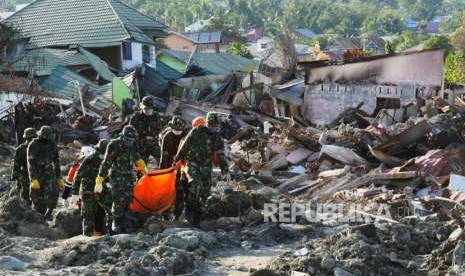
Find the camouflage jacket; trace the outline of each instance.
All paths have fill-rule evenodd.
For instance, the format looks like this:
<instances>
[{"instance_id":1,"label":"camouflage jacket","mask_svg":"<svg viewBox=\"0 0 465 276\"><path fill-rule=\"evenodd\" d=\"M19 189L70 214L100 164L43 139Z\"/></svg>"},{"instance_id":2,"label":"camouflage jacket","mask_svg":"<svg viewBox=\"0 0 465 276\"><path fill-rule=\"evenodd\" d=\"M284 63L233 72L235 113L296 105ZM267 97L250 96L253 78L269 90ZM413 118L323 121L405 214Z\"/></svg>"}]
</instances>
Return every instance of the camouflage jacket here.
<instances>
[{"instance_id":1,"label":"camouflage jacket","mask_svg":"<svg viewBox=\"0 0 465 276\"><path fill-rule=\"evenodd\" d=\"M161 130L161 124L160 117L158 113L154 111L153 115L149 116L142 113L142 111L137 111L132 117L130 121L130 125L132 125L136 129L139 136L139 141L141 141L142 146L155 144L158 145L158 136Z\"/></svg>"},{"instance_id":2,"label":"camouflage jacket","mask_svg":"<svg viewBox=\"0 0 465 276\"><path fill-rule=\"evenodd\" d=\"M29 175L30 179L38 179L45 174L54 176L58 179L61 174L59 162L59 155L57 146L55 142L53 141L37 138L32 140L27 149L27 158Z\"/></svg>"},{"instance_id":3,"label":"camouflage jacket","mask_svg":"<svg viewBox=\"0 0 465 276\"><path fill-rule=\"evenodd\" d=\"M224 143L219 133L209 133L207 127L196 127L191 130L179 147L179 150L175 158L175 161L183 160L188 162L188 163L203 167L206 166L212 166L212 157L215 152L220 152L220 166L222 170L227 170L227 164L224 157Z\"/></svg>"},{"instance_id":4,"label":"camouflage jacket","mask_svg":"<svg viewBox=\"0 0 465 276\"><path fill-rule=\"evenodd\" d=\"M102 160L97 152L95 152L84 159L81 164L76 174L73 185L73 193L78 195L79 189L85 192L92 192L94 188L96 178L99 172L100 164L101 166Z\"/></svg>"},{"instance_id":5,"label":"camouflage jacket","mask_svg":"<svg viewBox=\"0 0 465 276\"><path fill-rule=\"evenodd\" d=\"M135 165L136 160L140 159L140 155L137 150L135 145L129 148L122 140L120 137L110 141L107 148L104 158L100 166L99 175L105 177L114 173L122 175L129 175L133 172Z\"/></svg>"},{"instance_id":6,"label":"camouflage jacket","mask_svg":"<svg viewBox=\"0 0 465 276\"><path fill-rule=\"evenodd\" d=\"M172 164L180 143L182 139L187 135L187 131L183 131L183 133L179 135L175 135L170 127L169 127L163 131L163 135L161 139L161 151L160 168L169 168Z\"/></svg>"},{"instance_id":7,"label":"camouflage jacket","mask_svg":"<svg viewBox=\"0 0 465 276\"><path fill-rule=\"evenodd\" d=\"M19 176L28 176L27 159L27 148L29 144L29 140L19 145L16 149L14 160L13 168L12 177L13 180L17 180Z\"/></svg>"}]
</instances>

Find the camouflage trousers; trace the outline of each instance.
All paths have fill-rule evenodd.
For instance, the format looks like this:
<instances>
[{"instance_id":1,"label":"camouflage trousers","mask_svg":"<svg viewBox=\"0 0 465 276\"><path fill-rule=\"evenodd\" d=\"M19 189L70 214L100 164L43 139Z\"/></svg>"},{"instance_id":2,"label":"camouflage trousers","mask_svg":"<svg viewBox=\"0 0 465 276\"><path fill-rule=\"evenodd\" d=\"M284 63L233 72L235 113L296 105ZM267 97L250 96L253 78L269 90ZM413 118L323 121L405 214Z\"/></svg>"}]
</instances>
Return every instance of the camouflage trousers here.
<instances>
[{"instance_id":1,"label":"camouflage trousers","mask_svg":"<svg viewBox=\"0 0 465 276\"><path fill-rule=\"evenodd\" d=\"M40 189L36 190L30 189L30 197L32 201L34 210L45 216L46 218L51 219L52 212L56 208L58 201L59 194L59 190L56 177L52 176L43 176L38 179L40 184Z\"/></svg>"},{"instance_id":2,"label":"camouflage trousers","mask_svg":"<svg viewBox=\"0 0 465 276\"><path fill-rule=\"evenodd\" d=\"M98 195L92 192L84 192L81 194L82 204L81 208L82 222L82 227L83 235L92 236L96 227L98 223L97 220L103 219L105 220L106 232L108 232L111 228L112 219L111 208L112 201L110 192L105 192L100 195ZM104 213L104 217L98 217L99 208L103 208Z\"/></svg>"},{"instance_id":3,"label":"camouflage trousers","mask_svg":"<svg viewBox=\"0 0 465 276\"><path fill-rule=\"evenodd\" d=\"M166 210L163 214L164 219L166 220L170 220L171 218L171 211L172 211L175 219L178 220L182 214L184 210L185 205L185 201L187 197L188 193L188 181L186 176L185 173L181 172L181 170L177 170L175 189L176 187L176 196L174 204L174 206L168 210Z\"/></svg>"},{"instance_id":4,"label":"camouflage trousers","mask_svg":"<svg viewBox=\"0 0 465 276\"><path fill-rule=\"evenodd\" d=\"M30 204L31 203L30 194L30 183L29 176L25 175L20 175L17 180L17 187L20 197L26 201Z\"/></svg>"},{"instance_id":5,"label":"camouflage trousers","mask_svg":"<svg viewBox=\"0 0 465 276\"><path fill-rule=\"evenodd\" d=\"M200 221L202 214L202 205L206 200L209 196L211 191L211 178L212 166L202 166L188 165L188 174L191 180L188 185L188 190L187 195L185 201L185 210L186 218L191 224L197 225Z\"/></svg>"},{"instance_id":6,"label":"camouflage trousers","mask_svg":"<svg viewBox=\"0 0 465 276\"><path fill-rule=\"evenodd\" d=\"M126 229L125 218L125 214L129 211L129 207L133 197L133 187L135 182L135 178L131 175L112 174L110 178L110 182L112 187L112 191L111 193L113 202L111 211L113 220L113 224L117 227L121 229Z\"/></svg>"}]
</instances>

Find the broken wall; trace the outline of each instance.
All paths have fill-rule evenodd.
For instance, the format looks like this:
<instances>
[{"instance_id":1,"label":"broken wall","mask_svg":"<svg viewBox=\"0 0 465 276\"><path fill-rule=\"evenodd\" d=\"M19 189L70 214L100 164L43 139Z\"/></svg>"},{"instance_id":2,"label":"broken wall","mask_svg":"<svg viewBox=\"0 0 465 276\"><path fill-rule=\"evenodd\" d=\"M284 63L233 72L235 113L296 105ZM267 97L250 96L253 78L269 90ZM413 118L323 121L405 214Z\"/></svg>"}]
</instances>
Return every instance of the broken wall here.
<instances>
[{"instance_id":1,"label":"broken wall","mask_svg":"<svg viewBox=\"0 0 465 276\"><path fill-rule=\"evenodd\" d=\"M308 120L317 125L325 125L330 123L337 118L338 115L346 109L352 107L356 107L359 103L363 102L364 104L361 109L369 114L373 114L376 108L377 101L377 97L390 98L400 98L401 102L401 107L416 101L416 96L423 97L429 97L436 90L416 87L414 85L396 86L361 84L346 85L332 84L320 84L318 85L308 85L304 95L304 103L302 107L302 115ZM394 115L399 119L403 115L400 109Z\"/></svg>"}]
</instances>

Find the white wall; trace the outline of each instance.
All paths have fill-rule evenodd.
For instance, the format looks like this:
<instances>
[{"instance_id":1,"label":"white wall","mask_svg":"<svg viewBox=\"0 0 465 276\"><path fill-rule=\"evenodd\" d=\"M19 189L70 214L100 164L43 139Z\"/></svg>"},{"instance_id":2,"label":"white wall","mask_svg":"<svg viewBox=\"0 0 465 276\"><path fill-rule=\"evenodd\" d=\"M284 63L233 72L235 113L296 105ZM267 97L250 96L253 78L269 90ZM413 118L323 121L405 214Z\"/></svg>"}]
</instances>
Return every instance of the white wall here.
<instances>
[{"instance_id":1,"label":"white wall","mask_svg":"<svg viewBox=\"0 0 465 276\"><path fill-rule=\"evenodd\" d=\"M131 70L133 69L139 65L143 64L143 44L138 43L134 42L131 42L132 54L132 60L127 60L123 59L123 69L126 70ZM150 64L155 64L156 50L155 46L151 45L150 46Z\"/></svg>"},{"instance_id":2,"label":"white wall","mask_svg":"<svg viewBox=\"0 0 465 276\"><path fill-rule=\"evenodd\" d=\"M132 60L127 60L123 59L123 69L125 70L129 70L133 69L137 66L143 63L142 54L142 44L134 42L131 42L132 54Z\"/></svg>"}]
</instances>

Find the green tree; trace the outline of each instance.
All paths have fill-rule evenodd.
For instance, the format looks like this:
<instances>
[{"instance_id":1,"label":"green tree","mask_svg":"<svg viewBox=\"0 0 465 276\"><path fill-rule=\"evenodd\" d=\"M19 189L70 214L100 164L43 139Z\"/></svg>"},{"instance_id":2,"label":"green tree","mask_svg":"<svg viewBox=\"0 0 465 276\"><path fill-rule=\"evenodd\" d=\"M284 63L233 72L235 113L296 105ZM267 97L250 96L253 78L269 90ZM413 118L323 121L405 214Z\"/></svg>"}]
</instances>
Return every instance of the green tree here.
<instances>
[{"instance_id":1,"label":"green tree","mask_svg":"<svg viewBox=\"0 0 465 276\"><path fill-rule=\"evenodd\" d=\"M447 82L454 83L465 83L465 58L463 54L456 53L452 53L448 55L447 56L445 62L445 78Z\"/></svg>"},{"instance_id":2,"label":"green tree","mask_svg":"<svg viewBox=\"0 0 465 276\"><path fill-rule=\"evenodd\" d=\"M241 57L249 58L253 58L252 54L250 52L245 45L245 44L238 42L232 42L226 52L229 54L243 56Z\"/></svg>"},{"instance_id":3,"label":"green tree","mask_svg":"<svg viewBox=\"0 0 465 276\"><path fill-rule=\"evenodd\" d=\"M442 0L399 0L399 3L404 12L404 17L409 17L417 21L422 20L427 20L425 21L431 20L434 16L438 15L438 11L440 11L442 7Z\"/></svg>"},{"instance_id":4,"label":"green tree","mask_svg":"<svg viewBox=\"0 0 465 276\"><path fill-rule=\"evenodd\" d=\"M427 40L424 42L423 46L423 50L436 49L437 49L439 48L447 50L445 51L448 52L452 49L452 47L450 43L450 39L448 37L440 35L436 35L438 36L432 36Z\"/></svg>"},{"instance_id":5,"label":"green tree","mask_svg":"<svg viewBox=\"0 0 465 276\"><path fill-rule=\"evenodd\" d=\"M420 42L420 39L411 31L405 31L392 43L396 45L396 47L395 47L397 51L403 51L416 45Z\"/></svg>"},{"instance_id":6,"label":"green tree","mask_svg":"<svg viewBox=\"0 0 465 276\"><path fill-rule=\"evenodd\" d=\"M366 18L363 23L362 28L362 33L367 36L380 36L392 34L396 34L401 32L403 28L403 21L401 17L399 12L391 8L386 8L380 12Z\"/></svg>"}]
</instances>

